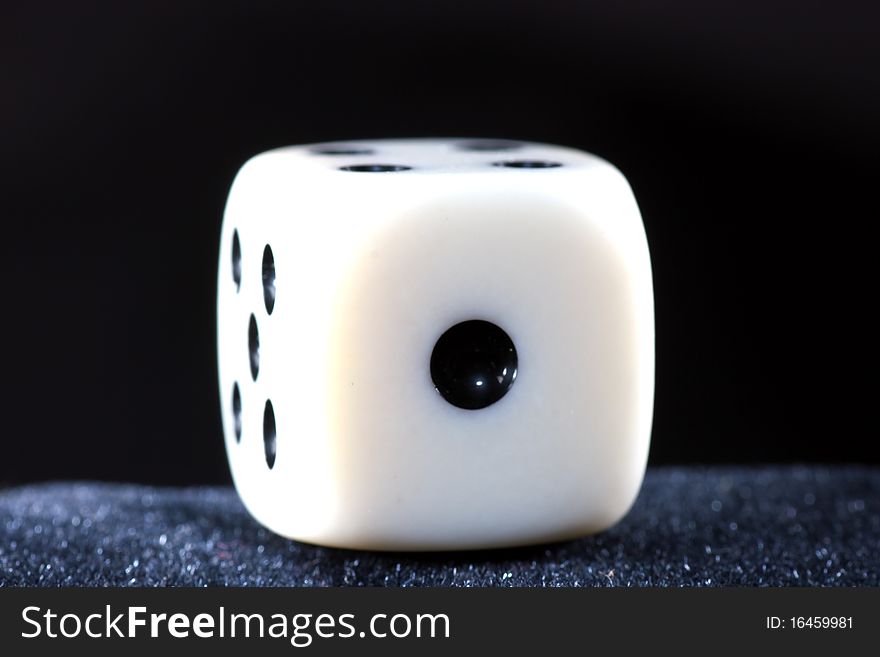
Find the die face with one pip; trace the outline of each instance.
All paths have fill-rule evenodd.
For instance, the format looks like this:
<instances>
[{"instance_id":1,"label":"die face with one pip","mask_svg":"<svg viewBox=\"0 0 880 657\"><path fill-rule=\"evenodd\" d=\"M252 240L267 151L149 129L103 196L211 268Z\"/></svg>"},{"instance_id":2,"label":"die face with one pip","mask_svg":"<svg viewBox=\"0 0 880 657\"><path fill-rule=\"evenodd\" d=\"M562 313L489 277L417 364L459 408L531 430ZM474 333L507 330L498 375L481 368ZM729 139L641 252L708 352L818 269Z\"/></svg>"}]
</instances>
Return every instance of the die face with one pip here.
<instances>
[{"instance_id":1,"label":"die face with one pip","mask_svg":"<svg viewBox=\"0 0 880 657\"><path fill-rule=\"evenodd\" d=\"M632 191L622 174L606 161L578 150L525 142L432 139L363 141L283 148L258 155L244 165L232 185L222 227L218 280L218 350L220 393L225 440L234 482L249 512L273 531L298 540L341 547L400 550L486 548L559 540L606 529L625 514L640 489L648 453L654 386L654 325L651 268L644 228Z\"/></svg>"}]
</instances>

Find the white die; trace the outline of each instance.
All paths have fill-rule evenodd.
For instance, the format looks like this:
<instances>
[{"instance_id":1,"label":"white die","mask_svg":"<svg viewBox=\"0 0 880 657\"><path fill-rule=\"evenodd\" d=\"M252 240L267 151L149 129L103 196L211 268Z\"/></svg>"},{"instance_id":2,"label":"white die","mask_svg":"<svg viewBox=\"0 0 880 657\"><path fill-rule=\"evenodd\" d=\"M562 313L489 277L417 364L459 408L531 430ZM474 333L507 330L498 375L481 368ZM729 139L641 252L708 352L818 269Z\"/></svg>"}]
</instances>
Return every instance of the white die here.
<instances>
[{"instance_id":1,"label":"white die","mask_svg":"<svg viewBox=\"0 0 880 657\"><path fill-rule=\"evenodd\" d=\"M648 454L654 387L654 319L650 257L638 207L624 175L606 161L582 151L533 143L480 140L429 139L352 142L282 148L255 156L242 167L231 188L222 228L218 283L218 360L223 426L233 480L248 510L276 533L303 541L352 548L420 550L496 547L564 539L605 529L624 516L639 491ZM449 334L462 339L437 343L448 328L479 319Z\"/></svg>"}]
</instances>

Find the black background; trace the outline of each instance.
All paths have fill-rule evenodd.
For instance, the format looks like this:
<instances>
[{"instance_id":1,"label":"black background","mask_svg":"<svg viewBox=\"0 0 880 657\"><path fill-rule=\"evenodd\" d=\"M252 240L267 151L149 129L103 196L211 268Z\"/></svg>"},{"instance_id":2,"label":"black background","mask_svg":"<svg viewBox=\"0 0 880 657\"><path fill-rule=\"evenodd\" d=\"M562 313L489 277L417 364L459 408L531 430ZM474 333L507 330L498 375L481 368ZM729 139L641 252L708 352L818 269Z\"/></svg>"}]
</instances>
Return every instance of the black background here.
<instances>
[{"instance_id":1,"label":"black background","mask_svg":"<svg viewBox=\"0 0 880 657\"><path fill-rule=\"evenodd\" d=\"M629 178L641 206L652 252L657 311L657 385L652 462L880 461L876 432L864 421L875 402L867 342L873 337L877 155L880 109L878 15L837 3L769 2L406 2L152 2L117 3L6 3L0 13L0 206L2 214L2 441L0 483L74 477L189 484L229 480L219 425L214 336L214 294L219 226L228 185L243 160L265 149L287 144L362 137L455 135L524 138L581 147L615 162Z\"/></svg>"}]
</instances>

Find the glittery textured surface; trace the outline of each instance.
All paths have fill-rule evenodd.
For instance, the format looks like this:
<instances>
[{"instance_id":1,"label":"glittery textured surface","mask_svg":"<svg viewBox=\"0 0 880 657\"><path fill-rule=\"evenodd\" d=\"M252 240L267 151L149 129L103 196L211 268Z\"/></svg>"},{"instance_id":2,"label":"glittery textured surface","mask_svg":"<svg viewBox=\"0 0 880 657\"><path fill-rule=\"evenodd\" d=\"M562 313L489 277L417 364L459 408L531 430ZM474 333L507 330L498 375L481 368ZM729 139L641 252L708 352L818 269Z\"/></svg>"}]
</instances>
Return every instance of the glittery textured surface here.
<instances>
[{"instance_id":1,"label":"glittery textured surface","mask_svg":"<svg viewBox=\"0 0 880 657\"><path fill-rule=\"evenodd\" d=\"M381 554L319 548L282 539L261 528L245 512L232 488L160 489L110 484L47 484L0 490L0 585L220 585L557 586L670 585L701 586L732 585L879 585L880 577L880 468L812 468L777 468L651 469L634 509L618 526L600 535L570 542L511 550L442 554Z\"/></svg>"}]
</instances>

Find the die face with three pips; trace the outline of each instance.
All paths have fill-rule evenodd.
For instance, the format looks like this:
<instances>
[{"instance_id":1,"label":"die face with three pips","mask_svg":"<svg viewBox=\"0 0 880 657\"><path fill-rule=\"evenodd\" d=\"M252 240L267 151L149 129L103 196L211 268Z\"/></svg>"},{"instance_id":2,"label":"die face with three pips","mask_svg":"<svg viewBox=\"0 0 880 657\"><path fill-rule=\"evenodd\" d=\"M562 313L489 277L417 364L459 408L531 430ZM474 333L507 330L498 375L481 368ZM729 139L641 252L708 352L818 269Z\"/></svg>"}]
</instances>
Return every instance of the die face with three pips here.
<instances>
[{"instance_id":1,"label":"die face with three pips","mask_svg":"<svg viewBox=\"0 0 880 657\"><path fill-rule=\"evenodd\" d=\"M639 490L648 454L654 387L654 318L650 258L639 210L625 177L608 162L582 151L533 143L490 140L426 139L348 142L283 148L252 157L237 175L228 198L221 235L218 281L218 354L221 407L226 445L235 484L248 510L272 531L298 540L341 547L398 550L489 548L565 539L605 529L624 516Z\"/></svg>"}]
</instances>

